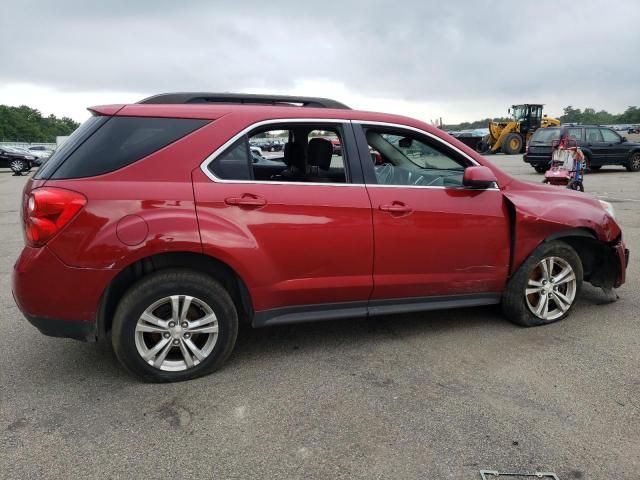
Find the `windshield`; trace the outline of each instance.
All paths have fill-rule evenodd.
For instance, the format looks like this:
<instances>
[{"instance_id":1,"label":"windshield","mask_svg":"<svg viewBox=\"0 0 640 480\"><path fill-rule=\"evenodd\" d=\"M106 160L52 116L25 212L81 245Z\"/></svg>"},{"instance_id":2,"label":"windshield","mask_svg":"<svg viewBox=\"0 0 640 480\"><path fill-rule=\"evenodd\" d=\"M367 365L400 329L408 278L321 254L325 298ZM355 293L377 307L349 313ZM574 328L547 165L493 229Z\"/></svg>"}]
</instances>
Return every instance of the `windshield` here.
<instances>
[{"instance_id":1,"label":"windshield","mask_svg":"<svg viewBox=\"0 0 640 480\"><path fill-rule=\"evenodd\" d=\"M559 140L561 131L559 128L541 128L536 131L531 139L531 143L542 143L551 144L555 140Z\"/></svg>"}]
</instances>

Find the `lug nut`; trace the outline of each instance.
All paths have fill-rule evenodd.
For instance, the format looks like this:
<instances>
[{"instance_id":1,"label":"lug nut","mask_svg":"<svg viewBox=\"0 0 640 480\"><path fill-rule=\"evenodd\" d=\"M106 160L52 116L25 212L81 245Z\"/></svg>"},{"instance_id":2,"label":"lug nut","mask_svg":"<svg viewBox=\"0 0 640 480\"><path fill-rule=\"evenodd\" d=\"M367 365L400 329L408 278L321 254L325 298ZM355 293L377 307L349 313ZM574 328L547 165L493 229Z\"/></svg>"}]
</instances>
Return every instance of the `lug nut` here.
<instances>
[{"instance_id":1,"label":"lug nut","mask_svg":"<svg viewBox=\"0 0 640 480\"><path fill-rule=\"evenodd\" d=\"M190 339L190 333L185 333L184 336L184 338L188 339L189 337Z\"/></svg>"},{"instance_id":2,"label":"lug nut","mask_svg":"<svg viewBox=\"0 0 640 480\"><path fill-rule=\"evenodd\" d=\"M171 328L174 328L176 325L176 323L174 322L169 322L168 326Z\"/></svg>"},{"instance_id":3,"label":"lug nut","mask_svg":"<svg viewBox=\"0 0 640 480\"><path fill-rule=\"evenodd\" d=\"M546 279L545 281L544 279L542 282L543 285L546 285L547 283Z\"/></svg>"},{"instance_id":4,"label":"lug nut","mask_svg":"<svg viewBox=\"0 0 640 480\"><path fill-rule=\"evenodd\" d=\"M169 338L170 336L171 335L167 332L163 334L164 338Z\"/></svg>"},{"instance_id":5,"label":"lug nut","mask_svg":"<svg viewBox=\"0 0 640 480\"><path fill-rule=\"evenodd\" d=\"M186 322L182 322L181 326L183 327L181 328L188 328L188 322L184 321Z\"/></svg>"},{"instance_id":6,"label":"lug nut","mask_svg":"<svg viewBox=\"0 0 640 480\"><path fill-rule=\"evenodd\" d=\"M179 343L180 343L178 339L174 339L176 340L173 340L173 345L179 345Z\"/></svg>"}]
</instances>

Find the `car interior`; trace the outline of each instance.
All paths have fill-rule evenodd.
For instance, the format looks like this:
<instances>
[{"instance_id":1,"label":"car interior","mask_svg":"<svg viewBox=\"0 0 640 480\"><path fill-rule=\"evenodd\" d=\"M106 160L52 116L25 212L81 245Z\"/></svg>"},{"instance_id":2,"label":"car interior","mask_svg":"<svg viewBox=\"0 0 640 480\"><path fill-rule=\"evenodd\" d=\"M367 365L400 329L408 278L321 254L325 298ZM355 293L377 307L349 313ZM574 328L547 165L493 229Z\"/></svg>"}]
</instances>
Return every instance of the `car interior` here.
<instances>
[{"instance_id":1,"label":"car interior","mask_svg":"<svg viewBox=\"0 0 640 480\"><path fill-rule=\"evenodd\" d=\"M340 131L336 128L322 127L322 130L309 126L298 126L283 130L263 130L255 132L248 138L251 143L256 137L268 134L284 134L288 137L281 154L273 157L266 158L256 155L252 155L252 171L254 180L269 181L313 182L320 183L345 183L347 179L347 171L341 150L338 154L334 154L334 148L331 139L336 137L342 144Z\"/></svg>"},{"instance_id":2,"label":"car interior","mask_svg":"<svg viewBox=\"0 0 640 480\"><path fill-rule=\"evenodd\" d=\"M385 185L459 187L463 185L464 165L450 156L423 141L407 136L399 132L387 132L368 129L366 133L367 142L373 154L374 168L378 183Z\"/></svg>"}]
</instances>

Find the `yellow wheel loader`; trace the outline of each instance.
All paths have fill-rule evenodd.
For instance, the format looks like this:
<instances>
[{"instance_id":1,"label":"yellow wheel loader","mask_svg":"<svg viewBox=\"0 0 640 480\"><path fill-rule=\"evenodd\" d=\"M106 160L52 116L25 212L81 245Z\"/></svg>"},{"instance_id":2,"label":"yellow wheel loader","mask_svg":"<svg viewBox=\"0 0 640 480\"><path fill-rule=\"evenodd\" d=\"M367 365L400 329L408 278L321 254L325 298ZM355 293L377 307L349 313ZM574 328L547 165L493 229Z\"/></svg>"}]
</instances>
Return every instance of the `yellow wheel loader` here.
<instances>
[{"instance_id":1,"label":"yellow wheel loader","mask_svg":"<svg viewBox=\"0 0 640 480\"><path fill-rule=\"evenodd\" d=\"M544 128L552 126L559 126L561 122L557 119L548 117L542 114L543 104L522 104L520 105L513 105L509 112L513 116L513 120L506 122L496 122L492 121L489 125L489 134L484 137L476 146L477 151L484 154L502 152L506 154L518 154L523 152L526 144L533 133L539 128Z\"/></svg>"}]
</instances>

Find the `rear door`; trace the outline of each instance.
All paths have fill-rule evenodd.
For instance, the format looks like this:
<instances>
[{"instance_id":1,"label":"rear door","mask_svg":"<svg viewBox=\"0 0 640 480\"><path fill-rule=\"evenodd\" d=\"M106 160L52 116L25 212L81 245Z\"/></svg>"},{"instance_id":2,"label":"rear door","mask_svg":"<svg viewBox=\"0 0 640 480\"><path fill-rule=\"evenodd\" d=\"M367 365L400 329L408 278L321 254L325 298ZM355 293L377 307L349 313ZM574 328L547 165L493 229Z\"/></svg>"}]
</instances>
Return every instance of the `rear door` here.
<instances>
[{"instance_id":1,"label":"rear door","mask_svg":"<svg viewBox=\"0 0 640 480\"><path fill-rule=\"evenodd\" d=\"M359 309L354 314L366 314L366 304L372 289L373 240L370 202L364 185L350 122L287 120L286 124L275 121L240 133L208 158L201 168L193 172L194 190L204 252L226 262L239 272L249 288L255 311L263 311L306 305L308 311L346 302ZM281 151L268 154L271 162L281 162L281 172L258 180L253 175L261 167L250 162L249 139L265 135L297 141L296 148L286 145L286 164ZM343 151L344 156L331 155L331 147L320 153L330 156L331 170L307 173L308 135L316 131L330 132L340 137L342 144L348 146Z\"/></svg>"},{"instance_id":2,"label":"rear door","mask_svg":"<svg viewBox=\"0 0 640 480\"><path fill-rule=\"evenodd\" d=\"M602 165L606 163L608 159L608 145L604 140L600 129L596 127L585 127L585 143L591 153L591 156L589 160L591 165Z\"/></svg>"},{"instance_id":3,"label":"rear door","mask_svg":"<svg viewBox=\"0 0 640 480\"><path fill-rule=\"evenodd\" d=\"M474 164L468 157L442 141L423 132L397 126L363 124L361 129L356 128L367 186L372 205L375 244L373 305L379 300L458 295L467 298L494 296L503 290L508 272L510 242L508 214L500 189L474 190L462 187L462 178L465 167Z\"/></svg>"}]
</instances>

